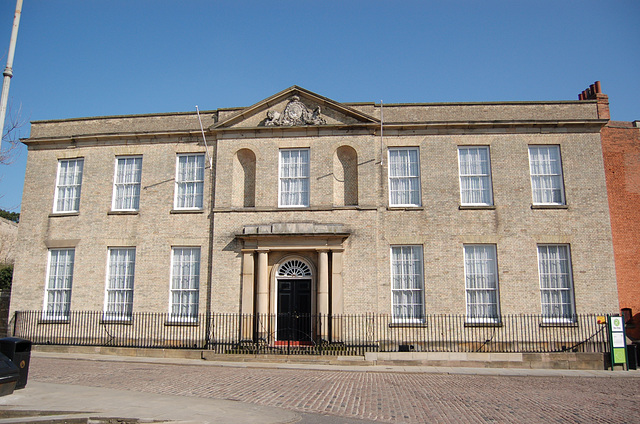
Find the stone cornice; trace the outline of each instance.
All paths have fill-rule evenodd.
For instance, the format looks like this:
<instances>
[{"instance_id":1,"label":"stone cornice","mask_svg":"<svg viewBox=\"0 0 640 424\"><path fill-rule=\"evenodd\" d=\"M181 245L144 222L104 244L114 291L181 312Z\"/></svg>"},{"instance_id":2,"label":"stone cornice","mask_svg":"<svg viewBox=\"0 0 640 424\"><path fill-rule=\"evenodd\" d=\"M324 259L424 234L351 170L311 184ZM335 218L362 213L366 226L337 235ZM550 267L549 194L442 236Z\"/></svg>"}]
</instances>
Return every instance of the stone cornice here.
<instances>
[{"instance_id":1,"label":"stone cornice","mask_svg":"<svg viewBox=\"0 0 640 424\"><path fill-rule=\"evenodd\" d=\"M235 235L240 238L263 236L274 236L291 235L296 236L303 235L307 236L311 235L324 236L347 236L352 232L345 228L344 224L334 223L298 222L277 222L279 223L244 225L242 233Z\"/></svg>"},{"instance_id":2,"label":"stone cornice","mask_svg":"<svg viewBox=\"0 0 640 424\"><path fill-rule=\"evenodd\" d=\"M22 143L28 146L35 146L43 144L66 143L88 142L109 141L114 141L121 140L125 141L136 140L150 140L164 138L187 137L197 137L201 138L201 130L179 130L177 131L143 132L117 133L92 134L52 137L41 137L21 139Z\"/></svg>"},{"instance_id":3,"label":"stone cornice","mask_svg":"<svg viewBox=\"0 0 640 424\"><path fill-rule=\"evenodd\" d=\"M585 120L503 120L481 121L441 121L419 122L411 122L395 123L397 122L384 123L384 129L403 129L426 128L487 128L532 127L595 127L600 128L606 124L609 120L597 119L587 119Z\"/></svg>"},{"instance_id":4,"label":"stone cornice","mask_svg":"<svg viewBox=\"0 0 640 424\"><path fill-rule=\"evenodd\" d=\"M485 131L490 132L495 129L506 130L513 129L516 133L520 129L529 128L544 131L557 131L588 129L595 132L599 130L607 124L608 120L598 119L588 120L514 120L494 121L454 121L410 122L390 122L384 124L384 130L386 135L394 135L398 132L425 131L472 130L476 133ZM297 136L302 135L312 136L333 135L337 132L352 134L364 133L373 134L379 133L380 126L375 123L358 123L346 125L301 126L283 127L218 128L205 130L206 134L215 137L225 134L234 135L240 134L246 138L264 137L272 134ZM46 144L112 141L122 140L127 141L133 140L137 141L183 137L190 137L201 138L201 132L197 130L178 130L174 131L157 131L76 135L70 136L30 138L21 140L28 147Z\"/></svg>"},{"instance_id":5,"label":"stone cornice","mask_svg":"<svg viewBox=\"0 0 640 424\"><path fill-rule=\"evenodd\" d=\"M582 131L589 128L593 133L598 131L609 121L598 119L590 120L515 120L493 121L443 121L421 122L394 122L384 123L383 128L386 135L398 135L388 131L400 132L425 131L472 130L476 133L485 131L492 132L497 129L507 133L510 128L515 132L519 132L523 129L528 128L539 130L534 132L555 131L564 132L568 130ZM225 128L211 129L211 133L223 139L225 134L234 135L240 135L244 138L250 138L267 137L271 134L284 135L319 135L334 135L337 131L352 134L364 133L379 134L380 125L372 123L359 123L361 124L287 127L263 127Z\"/></svg>"}]
</instances>

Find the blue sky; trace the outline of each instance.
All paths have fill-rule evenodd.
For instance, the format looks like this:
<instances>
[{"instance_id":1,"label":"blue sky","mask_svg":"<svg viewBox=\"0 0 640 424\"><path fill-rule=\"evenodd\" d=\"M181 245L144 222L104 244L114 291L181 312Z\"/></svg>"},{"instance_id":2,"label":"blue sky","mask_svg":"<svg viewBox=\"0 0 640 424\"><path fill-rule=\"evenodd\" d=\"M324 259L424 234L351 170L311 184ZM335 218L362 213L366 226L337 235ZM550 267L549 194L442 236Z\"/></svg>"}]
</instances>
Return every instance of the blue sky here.
<instances>
[{"instance_id":1,"label":"blue sky","mask_svg":"<svg viewBox=\"0 0 640 424\"><path fill-rule=\"evenodd\" d=\"M294 84L341 102L435 102L572 100L597 79L610 100L613 120L640 120L640 103L637 98L640 72L640 1L478 1L308 1L112 0L24 0L9 96L14 111L21 104L22 118L28 121L93 116L183 111L249 106ZM19 212L27 152L23 146L12 164L0 166L0 208ZM16 1L0 0L0 65L4 70ZM21 138L29 135L29 124L21 128Z\"/></svg>"}]
</instances>

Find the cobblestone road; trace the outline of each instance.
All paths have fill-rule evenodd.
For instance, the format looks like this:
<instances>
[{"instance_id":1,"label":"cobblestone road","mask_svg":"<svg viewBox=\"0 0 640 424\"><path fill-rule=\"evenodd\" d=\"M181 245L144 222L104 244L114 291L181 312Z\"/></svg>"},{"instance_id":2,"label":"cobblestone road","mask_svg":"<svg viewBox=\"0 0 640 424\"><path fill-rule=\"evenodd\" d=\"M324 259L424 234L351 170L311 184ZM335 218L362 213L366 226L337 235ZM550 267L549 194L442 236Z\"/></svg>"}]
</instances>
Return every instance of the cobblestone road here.
<instances>
[{"instance_id":1,"label":"cobblestone road","mask_svg":"<svg viewBox=\"0 0 640 424\"><path fill-rule=\"evenodd\" d=\"M480 422L541 423L640 423L640 378L538 377L422 374L243 368L189 365L91 361L86 360L33 357L28 379L42 382L63 383L163 394L234 400L283 408L303 413L315 413L382 422L419 423L476 423Z\"/></svg>"}]
</instances>

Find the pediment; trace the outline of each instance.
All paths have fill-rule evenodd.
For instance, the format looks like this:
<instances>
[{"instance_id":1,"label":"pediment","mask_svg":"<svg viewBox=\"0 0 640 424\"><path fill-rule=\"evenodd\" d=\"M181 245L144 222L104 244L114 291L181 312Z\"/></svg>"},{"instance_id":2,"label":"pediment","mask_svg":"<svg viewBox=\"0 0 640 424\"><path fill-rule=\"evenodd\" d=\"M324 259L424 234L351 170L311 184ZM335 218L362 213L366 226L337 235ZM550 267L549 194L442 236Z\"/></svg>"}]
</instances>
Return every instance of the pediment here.
<instances>
[{"instance_id":1,"label":"pediment","mask_svg":"<svg viewBox=\"0 0 640 424\"><path fill-rule=\"evenodd\" d=\"M283 128L317 126L337 126L371 124L379 125L379 120L373 117L340 103L314 93L297 86L293 86L285 90L240 111L230 117L215 124L209 129L216 130L230 130L248 128Z\"/></svg>"}]
</instances>

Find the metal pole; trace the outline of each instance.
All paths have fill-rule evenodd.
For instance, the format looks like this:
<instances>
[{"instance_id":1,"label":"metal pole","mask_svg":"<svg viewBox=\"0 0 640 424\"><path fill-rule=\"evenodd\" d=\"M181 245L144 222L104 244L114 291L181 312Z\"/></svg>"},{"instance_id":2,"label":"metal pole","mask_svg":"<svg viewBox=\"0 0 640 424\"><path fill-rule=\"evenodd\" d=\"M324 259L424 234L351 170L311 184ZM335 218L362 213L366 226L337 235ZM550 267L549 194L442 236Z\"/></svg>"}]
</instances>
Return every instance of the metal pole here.
<instances>
[{"instance_id":1,"label":"metal pole","mask_svg":"<svg viewBox=\"0 0 640 424\"><path fill-rule=\"evenodd\" d=\"M206 138L201 119L198 107L196 104L196 109L200 127L201 129L202 134L205 147L205 152L209 162L209 167L212 171L213 168L211 155L210 157L209 153Z\"/></svg>"},{"instance_id":2,"label":"metal pole","mask_svg":"<svg viewBox=\"0 0 640 424\"><path fill-rule=\"evenodd\" d=\"M16 42L22 6L22 0L17 0L11 37L6 67L3 73L4 77L3 81L2 92L0 100L0 137L3 137L4 133L4 127L10 82L13 75L12 68Z\"/></svg>"},{"instance_id":3,"label":"metal pole","mask_svg":"<svg viewBox=\"0 0 640 424\"><path fill-rule=\"evenodd\" d=\"M383 128L384 119L383 110L383 102L381 99L380 104L380 118L381 116L380 123L380 140L381 156L381 160L379 164L384 165L384 149Z\"/></svg>"},{"instance_id":4,"label":"metal pole","mask_svg":"<svg viewBox=\"0 0 640 424\"><path fill-rule=\"evenodd\" d=\"M204 349L208 349L211 341L212 329L212 313L211 309L212 289L212 272L213 266L212 262L213 256L214 230L215 221L214 218L215 196L215 170L213 167L213 159L209 153L209 149L207 144L206 137L202 123L198 106L196 105L196 111L203 138L205 148L205 152L209 162L211 187L210 191L211 195L210 205L209 222L208 256L207 265L207 292L206 296L207 302L205 307L206 313L206 329ZM226 323L226 317L224 322Z\"/></svg>"}]
</instances>

